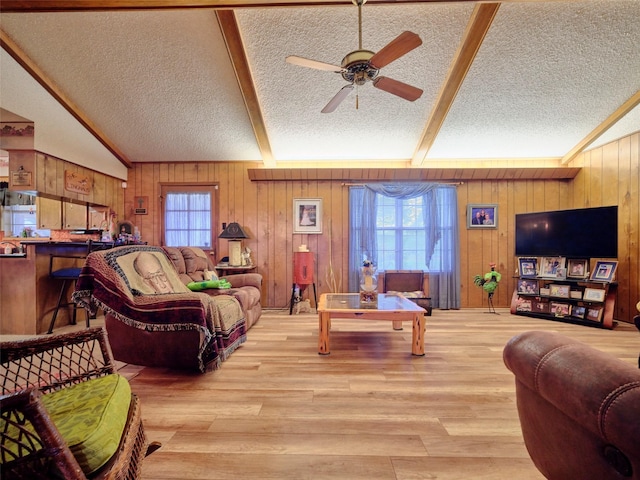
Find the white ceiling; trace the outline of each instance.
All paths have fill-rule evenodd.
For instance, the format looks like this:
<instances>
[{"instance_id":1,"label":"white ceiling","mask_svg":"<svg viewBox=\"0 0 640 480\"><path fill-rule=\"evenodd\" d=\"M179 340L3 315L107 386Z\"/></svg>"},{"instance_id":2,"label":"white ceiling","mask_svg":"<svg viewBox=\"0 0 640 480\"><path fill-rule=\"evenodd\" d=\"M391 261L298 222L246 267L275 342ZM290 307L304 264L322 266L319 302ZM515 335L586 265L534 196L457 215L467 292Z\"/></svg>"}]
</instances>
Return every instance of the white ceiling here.
<instances>
[{"instance_id":1,"label":"white ceiling","mask_svg":"<svg viewBox=\"0 0 640 480\"><path fill-rule=\"evenodd\" d=\"M525 158L557 163L574 149L594 140L588 135L597 130L597 144L640 130L640 107L635 107L601 137L608 118L640 92L640 1L507 2L501 4L452 102L442 101L439 96L452 91L451 64L469 52L458 48L464 39L484 33L467 26L479 4L469 1L378 4L371 0L362 9L363 48L377 51L406 29L419 34L424 44L382 69L381 74L423 89L423 97L412 103L366 84L355 91L330 115L319 112L346 82L339 74L291 65L283 60L290 54L338 65L346 53L358 48L358 13L355 5L318 6L301 1L289 7L248 4L233 11L239 34L234 39L228 26L222 26L214 8L188 8L135 10L112 7L119 2L89 2L107 10L65 11L67 2L49 1L47 12L27 11L45 2L2 0L0 22L5 48L0 59L0 107L35 122L36 149L124 178L130 162L229 161L265 161L265 166L322 165L322 161L349 161L370 167L394 160L396 165L428 167L457 159L506 162ZM20 64L33 62L41 82L56 86L73 111L88 120L95 137L43 89ZM246 64L232 46L242 45ZM243 74L251 74L250 86L242 82ZM194 2L216 6L222 2ZM167 3L148 1L146 5Z\"/></svg>"}]
</instances>

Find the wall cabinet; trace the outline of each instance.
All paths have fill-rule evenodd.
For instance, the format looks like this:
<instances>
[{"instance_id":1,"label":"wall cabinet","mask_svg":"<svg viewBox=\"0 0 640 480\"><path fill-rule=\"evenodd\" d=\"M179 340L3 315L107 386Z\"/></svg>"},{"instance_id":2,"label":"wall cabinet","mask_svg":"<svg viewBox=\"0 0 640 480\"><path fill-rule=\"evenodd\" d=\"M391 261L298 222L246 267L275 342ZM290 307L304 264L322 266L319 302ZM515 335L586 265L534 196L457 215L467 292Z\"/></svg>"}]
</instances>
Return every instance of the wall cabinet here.
<instances>
[{"instance_id":1,"label":"wall cabinet","mask_svg":"<svg viewBox=\"0 0 640 480\"><path fill-rule=\"evenodd\" d=\"M63 210L63 229L67 230L82 229L87 229L87 206L64 201L66 202L62 202Z\"/></svg>"},{"instance_id":2,"label":"wall cabinet","mask_svg":"<svg viewBox=\"0 0 640 480\"><path fill-rule=\"evenodd\" d=\"M106 207L100 207L90 206L88 210L88 228L93 229L98 229L107 230L108 226L107 224L108 208Z\"/></svg>"},{"instance_id":3,"label":"wall cabinet","mask_svg":"<svg viewBox=\"0 0 640 480\"><path fill-rule=\"evenodd\" d=\"M60 200L56 199L51 199L47 197L36 197L36 210L38 229L45 229L58 230L62 228L62 206Z\"/></svg>"},{"instance_id":4,"label":"wall cabinet","mask_svg":"<svg viewBox=\"0 0 640 480\"><path fill-rule=\"evenodd\" d=\"M513 293L511 305L511 313L515 314L609 329L614 327L613 315L615 306L617 287L616 283L579 279L526 277L517 277L516 288Z\"/></svg>"}]
</instances>

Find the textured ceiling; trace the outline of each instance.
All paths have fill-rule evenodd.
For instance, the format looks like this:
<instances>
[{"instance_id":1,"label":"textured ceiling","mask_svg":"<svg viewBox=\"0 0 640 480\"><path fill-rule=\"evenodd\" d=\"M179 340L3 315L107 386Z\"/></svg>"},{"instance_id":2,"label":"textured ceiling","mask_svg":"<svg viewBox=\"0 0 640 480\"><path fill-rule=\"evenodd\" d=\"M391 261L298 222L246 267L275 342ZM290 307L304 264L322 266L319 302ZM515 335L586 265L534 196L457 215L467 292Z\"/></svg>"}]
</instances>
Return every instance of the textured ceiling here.
<instances>
[{"instance_id":1,"label":"textured ceiling","mask_svg":"<svg viewBox=\"0 0 640 480\"><path fill-rule=\"evenodd\" d=\"M425 90L416 102L409 102L367 84L356 89L331 115L319 112L346 83L339 74L291 65L283 60L290 54L338 65L346 54L358 48L358 13L355 5L319 6L300 3L290 7L253 6L224 12L221 21L215 8L137 10L114 8L118 2L88 2L108 9L67 11L66 2L48 1L49 12L29 12L22 2L2 0L0 22L5 50L0 58L0 107L36 122L36 149L121 176L130 162L224 161L229 160L265 161L266 166L321 165L323 161L350 161L363 166L393 161L398 165L427 167L455 161L513 161L537 159L557 164L573 150L640 130L640 107L632 108L640 90L640 1L502 2L485 29L473 27L471 21L482 4L471 2L416 2L381 5L370 0L362 9L363 48L376 52L402 32L409 29L422 37L423 45L381 69L381 74ZM40 86L44 82L56 86L76 114L87 120L94 137ZM467 42L475 36L481 41L474 59ZM623 118L606 133L607 119L616 113ZM20 65L34 64L39 84ZM619 114L626 101L628 115Z\"/></svg>"}]
</instances>

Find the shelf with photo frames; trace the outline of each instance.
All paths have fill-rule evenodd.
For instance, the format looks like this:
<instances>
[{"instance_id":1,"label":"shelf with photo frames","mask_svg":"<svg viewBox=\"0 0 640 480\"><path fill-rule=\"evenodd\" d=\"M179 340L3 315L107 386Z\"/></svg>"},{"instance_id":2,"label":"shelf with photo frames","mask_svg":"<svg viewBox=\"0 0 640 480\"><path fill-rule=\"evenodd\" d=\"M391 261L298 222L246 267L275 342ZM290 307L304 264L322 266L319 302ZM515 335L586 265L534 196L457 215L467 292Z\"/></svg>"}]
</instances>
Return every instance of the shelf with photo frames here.
<instances>
[{"instance_id":1,"label":"shelf with photo frames","mask_svg":"<svg viewBox=\"0 0 640 480\"><path fill-rule=\"evenodd\" d=\"M520 315L610 329L614 327L613 315L617 291L617 284L614 280L618 261L595 261L589 274L590 259L567 259L563 257L525 258L518 258L519 273L516 277L516 286L513 293L510 313Z\"/></svg>"}]
</instances>

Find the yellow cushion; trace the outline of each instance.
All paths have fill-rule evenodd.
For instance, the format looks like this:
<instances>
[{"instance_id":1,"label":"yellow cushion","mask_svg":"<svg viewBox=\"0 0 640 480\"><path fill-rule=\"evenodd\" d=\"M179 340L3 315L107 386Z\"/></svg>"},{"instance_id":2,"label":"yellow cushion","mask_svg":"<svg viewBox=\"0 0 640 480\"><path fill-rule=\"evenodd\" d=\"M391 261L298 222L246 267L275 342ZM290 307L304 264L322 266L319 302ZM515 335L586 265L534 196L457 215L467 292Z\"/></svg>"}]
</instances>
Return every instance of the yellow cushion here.
<instances>
[{"instance_id":1,"label":"yellow cushion","mask_svg":"<svg viewBox=\"0 0 640 480\"><path fill-rule=\"evenodd\" d=\"M50 394L41 397L54 423L86 475L93 473L107 462L116 452L125 426L131 399L131 389L126 379L118 374L112 374L75 385Z\"/></svg>"}]
</instances>

